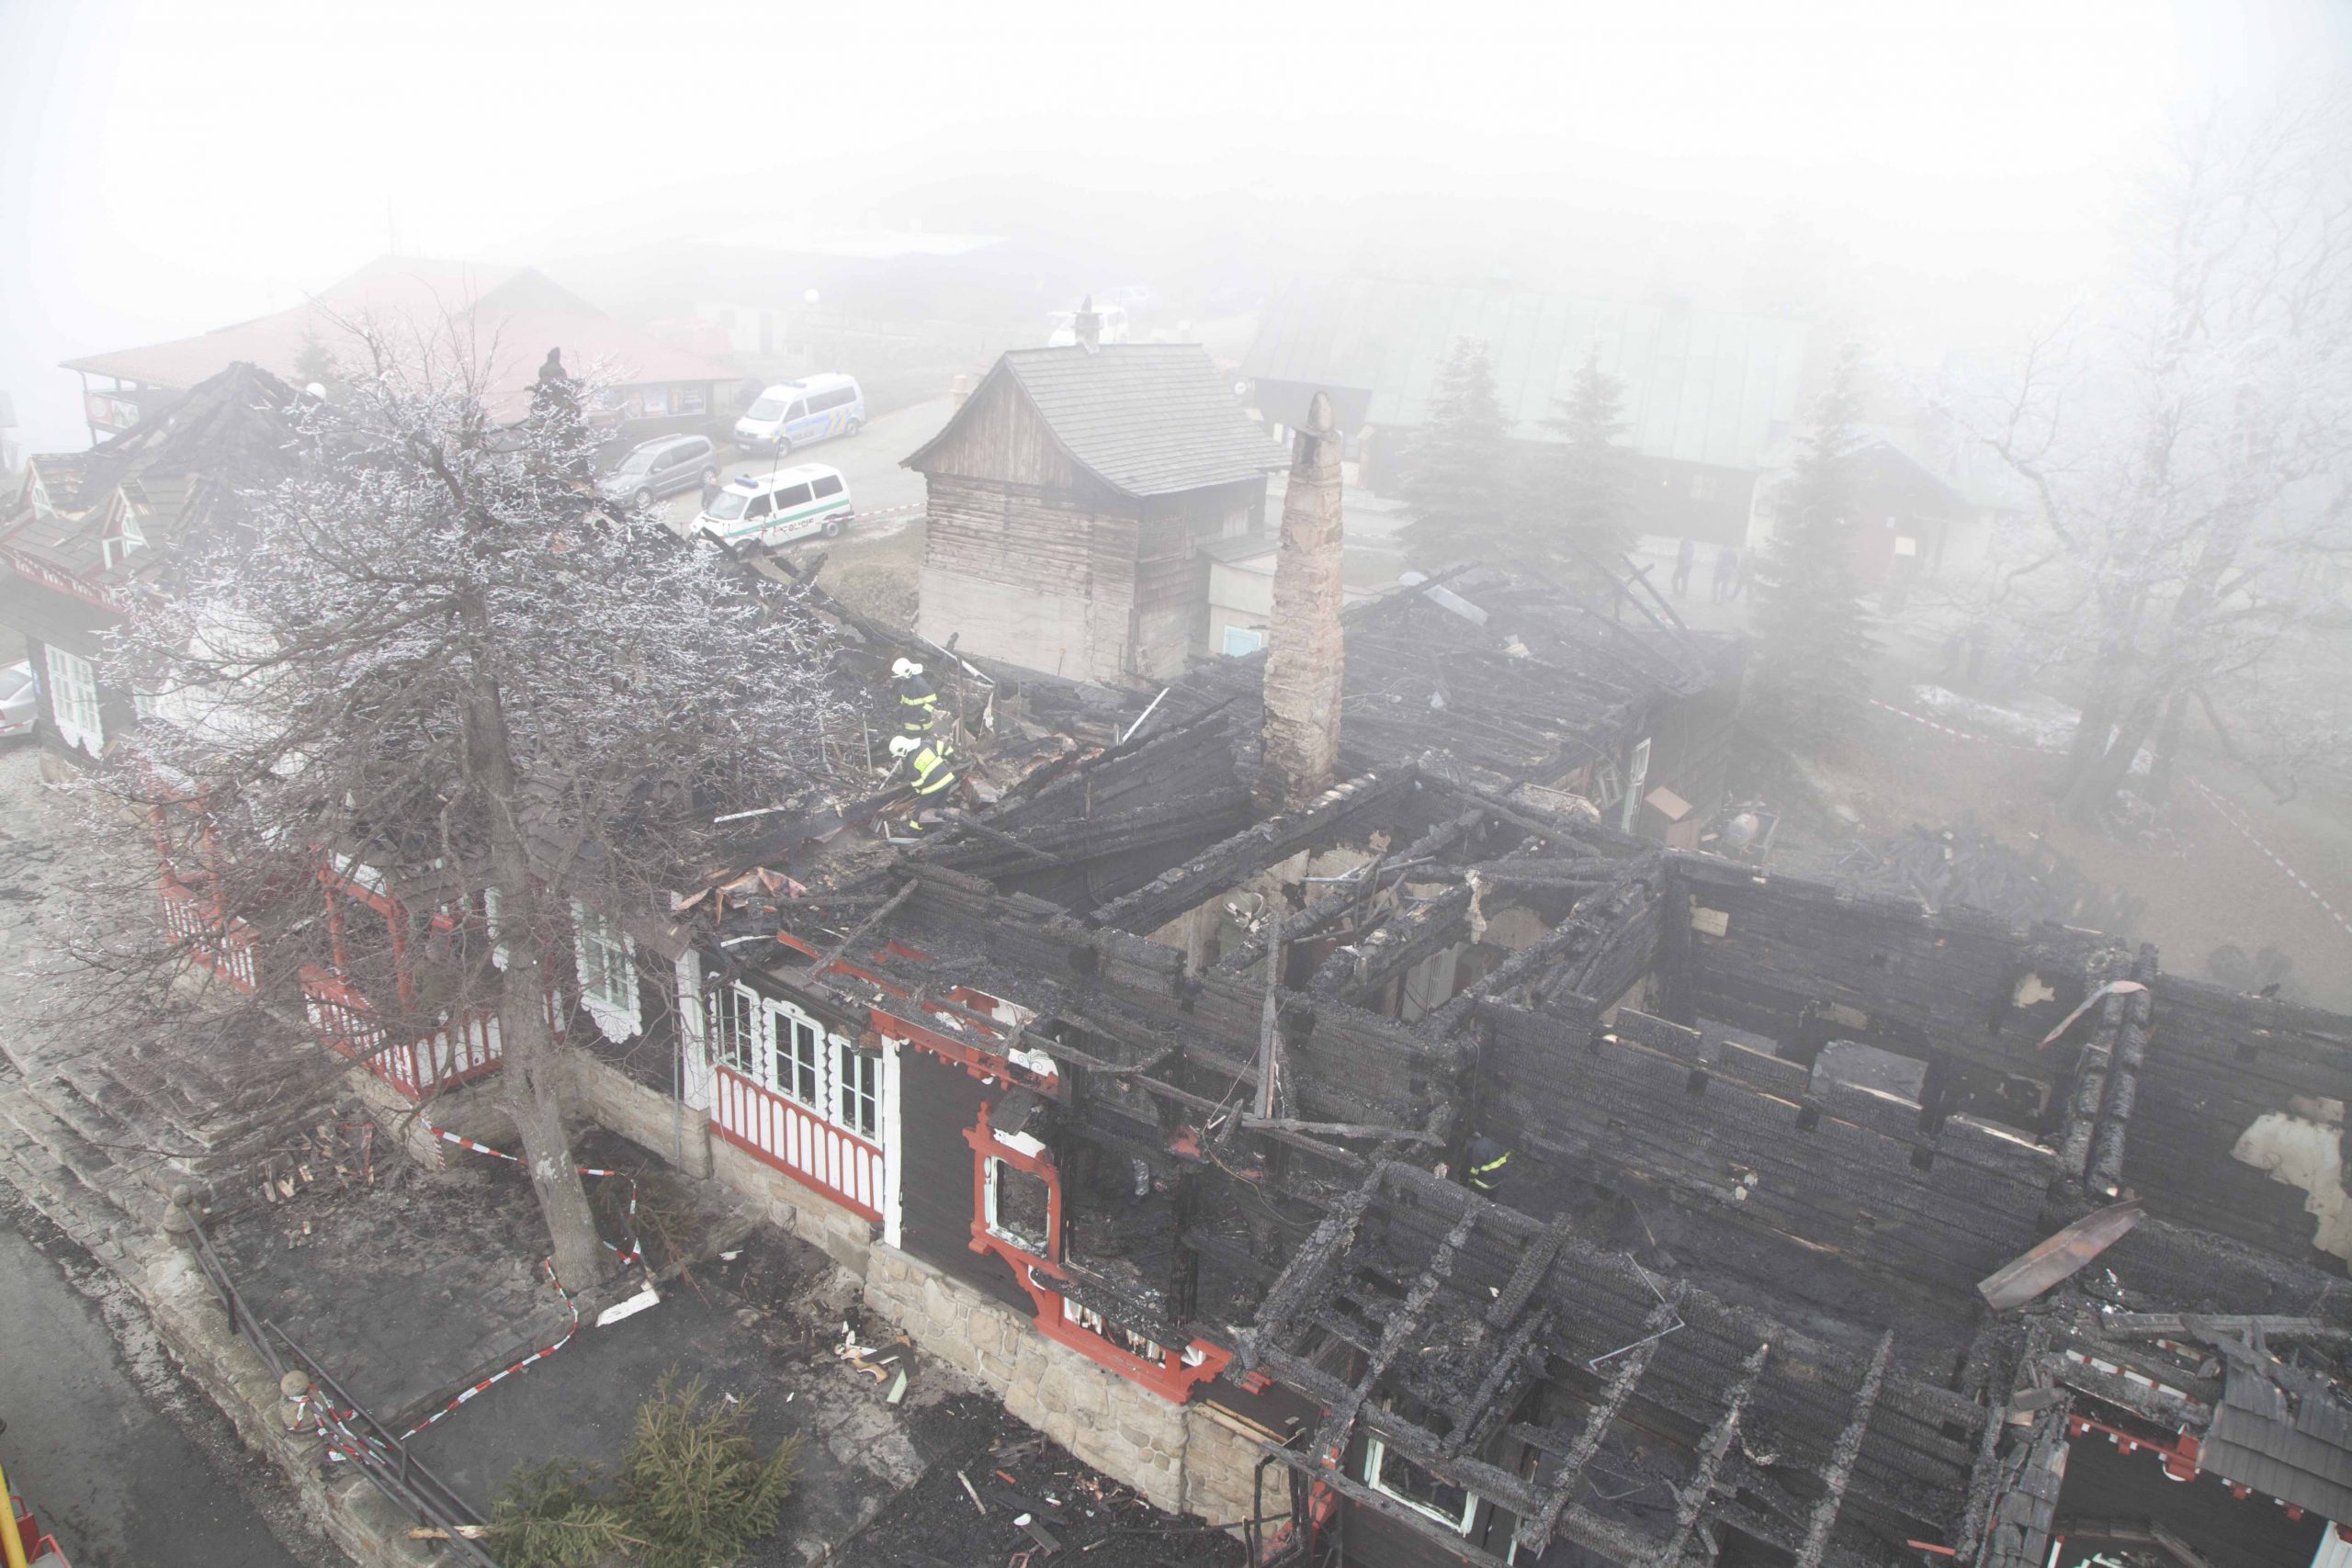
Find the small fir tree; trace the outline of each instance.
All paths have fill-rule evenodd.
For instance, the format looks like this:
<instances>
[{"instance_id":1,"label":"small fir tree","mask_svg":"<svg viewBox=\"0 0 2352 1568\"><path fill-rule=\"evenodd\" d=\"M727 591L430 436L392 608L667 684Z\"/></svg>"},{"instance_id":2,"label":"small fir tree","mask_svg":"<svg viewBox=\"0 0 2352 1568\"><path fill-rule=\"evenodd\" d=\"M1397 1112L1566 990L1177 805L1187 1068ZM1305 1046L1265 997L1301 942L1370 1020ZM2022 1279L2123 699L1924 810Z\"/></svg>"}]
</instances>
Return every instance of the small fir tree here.
<instances>
[{"instance_id":1,"label":"small fir tree","mask_svg":"<svg viewBox=\"0 0 2352 1568\"><path fill-rule=\"evenodd\" d=\"M1747 685L1750 723L1793 748L1816 749L1856 728L1868 698L1872 622L1852 558L1851 497L1842 459L1854 440L1860 413L1860 353L1851 344L1842 351L1775 510L1775 531L1759 564L1754 623L1755 648Z\"/></svg>"},{"instance_id":2,"label":"small fir tree","mask_svg":"<svg viewBox=\"0 0 2352 1568\"><path fill-rule=\"evenodd\" d=\"M1634 542L1631 453L1624 444L1623 382L1601 370L1597 344L1589 349L1566 397L1555 400L1555 415L1545 425L1564 438L1544 468L1547 490L1536 502L1543 553L1549 564L1572 579L1597 582L1603 572L1613 573Z\"/></svg>"},{"instance_id":3,"label":"small fir tree","mask_svg":"<svg viewBox=\"0 0 2352 1568\"><path fill-rule=\"evenodd\" d=\"M1434 567L1472 558L1503 559L1521 547L1522 499L1514 484L1512 455L1506 434L1508 425L1485 341L1457 339L1440 368L1427 422L1408 446L1397 485L1410 517L1401 535L1409 555L1421 565Z\"/></svg>"}]
</instances>

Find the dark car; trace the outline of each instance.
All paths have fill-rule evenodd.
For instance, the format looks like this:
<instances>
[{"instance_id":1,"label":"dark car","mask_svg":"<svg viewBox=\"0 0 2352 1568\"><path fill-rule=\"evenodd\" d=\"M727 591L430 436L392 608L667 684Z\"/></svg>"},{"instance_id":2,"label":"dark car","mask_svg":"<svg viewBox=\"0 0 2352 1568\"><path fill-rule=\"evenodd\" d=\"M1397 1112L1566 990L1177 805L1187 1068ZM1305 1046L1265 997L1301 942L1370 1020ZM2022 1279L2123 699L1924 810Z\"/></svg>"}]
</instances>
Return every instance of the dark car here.
<instances>
[{"instance_id":1,"label":"dark car","mask_svg":"<svg viewBox=\"0 0 2352 1568\"><path fill-rule=\"evenodd\" d=\"M649 440L631 449L598 484L608 499L641 504L717 481L719 474L712 441L700 435L673 435Z\"/></svg>"}]
</instances>

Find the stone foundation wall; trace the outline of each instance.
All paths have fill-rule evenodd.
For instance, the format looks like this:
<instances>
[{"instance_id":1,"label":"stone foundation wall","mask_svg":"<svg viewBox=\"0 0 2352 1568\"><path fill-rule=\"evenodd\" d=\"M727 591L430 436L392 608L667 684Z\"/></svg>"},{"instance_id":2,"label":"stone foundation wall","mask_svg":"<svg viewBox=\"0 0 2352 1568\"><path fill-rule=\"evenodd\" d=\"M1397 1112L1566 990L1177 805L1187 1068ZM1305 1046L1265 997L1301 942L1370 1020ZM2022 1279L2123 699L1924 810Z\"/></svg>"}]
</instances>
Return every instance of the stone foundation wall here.
<instances>
[{"instance_id":1,"label":"stone foundation wall","mask_svg":"<svg viewBox=\"0 0 2352 1568\"><path fill-rule=\"evenodd\" d=\"M514 1123L498 1096L496 1076L458 1088L421 1104L410 1100L401 1090L363 1066L354 1065L345 1072L345 1080L381 1129L398 1139L402 1152L430 1171L445 1168L452 1146L433 1134L426 1124L453 1132L496 1148L515 1148Z\"/></svg>"},{"instance_id":2,"label":"stone foundation wall","mask_svg":"<svg viewBox=\"0 0 2352 1568\"><path fill-rule=\"evenodd\" d=\"M719 1138L712 1137L709 1141L713 1179L762 1205L767 1220L822 1250L838 1265L861 1279L867 1277L870 1258L888 1250L876 1245L874 1226L757 1157Z\"/></svg>"},{"instance_id":3,"label":"stone foundation wall","mask_svg":"<svg viewBox=\"0 0 2352 1568\"><path fill-rule=\"evenodd\" d=\"M1175 1405L1037 1332L1034 1319L966 1287L914 1258L886 1247L875 1247L865 1268L865 1303L911 1336L921 1349L963 1371L1002 1399L1008 1411L1089 1463L1132 1486L1156 1506L1222 1524L1236 1524L1250 1516L1257 1443L1204 1404Z\"/></svg>"},{"instance_id":4,"label":"stone foundation wall","mask_svg":"<svg viewBox=\"0 0 2352 1568\"><path fill-rule=\"evenodd\" d=\"M774 1167L713 1134L706 1111L689 1105L680 1118L671 1097L639 1083L585 1051L566 1052L571 1111L627 1139L690 1177L715 1180L756 1203L767 1221L818 1247L852 1274L864 1277L874 1243L874 1225L827 1200ZM684 1163L676 1158L679 1143L684 1143Z\"/></svg>"},{"instance_id":5,"label":"stone foundation wall","mask_svg":"<svg viewBox=\"0 0 2352 1568\"><path fill-rule=\"evenodd\" d=\"M681 1107L672 1097L635 1081L606 1062L587 1052L572 1048L565 1052L569 1081L569 1103L574 1111L628 1140L689 1176L706 1179L712 1176L712 1145L707 1112L695 1107Z\"/></svg>"}]
</instances>

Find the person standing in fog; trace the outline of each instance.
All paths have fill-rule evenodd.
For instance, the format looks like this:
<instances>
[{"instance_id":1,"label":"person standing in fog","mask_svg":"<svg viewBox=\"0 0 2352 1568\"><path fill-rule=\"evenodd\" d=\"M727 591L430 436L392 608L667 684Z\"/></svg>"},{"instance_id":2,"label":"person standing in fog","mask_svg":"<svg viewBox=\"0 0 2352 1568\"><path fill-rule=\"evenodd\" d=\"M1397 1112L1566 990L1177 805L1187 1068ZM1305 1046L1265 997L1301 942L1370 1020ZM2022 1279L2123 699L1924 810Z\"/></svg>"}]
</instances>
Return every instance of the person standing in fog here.
<instances>
[{"instance_id":1,"label":"person standing in fog","mask_svg":"<svg viewBox=\"0 0 2352 1568\"><path fill-rule=\"evenodd\" d=\"M1721 603L1732 598L1736 593L1736 577L1739 562L1739 552L1727 543L1720 548L1713 568L1712 596L1714 602Z\"/></svg>"},{"instance_id":2,"label":"person standing in fog","mask_svg":"<svg viewBox=\"0 0 2352 1568\"><path fill-rule=\"evenodd\" d=\"M1671 581L1672 592L1679 597L1687 597L1689 583L1695 564L1696 540L1686 537L1680 543Z\"/></svg>"}]
</instances>

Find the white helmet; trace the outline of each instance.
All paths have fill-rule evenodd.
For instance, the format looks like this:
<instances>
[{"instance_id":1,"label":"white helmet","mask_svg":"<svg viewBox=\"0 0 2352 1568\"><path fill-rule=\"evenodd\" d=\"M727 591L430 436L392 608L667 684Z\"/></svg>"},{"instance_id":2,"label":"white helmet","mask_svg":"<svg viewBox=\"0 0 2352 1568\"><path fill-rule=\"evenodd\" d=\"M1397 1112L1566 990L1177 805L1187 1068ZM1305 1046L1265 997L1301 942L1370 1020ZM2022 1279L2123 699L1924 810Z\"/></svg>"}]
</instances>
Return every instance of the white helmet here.
<instances>
[{"instance_id":1,"label":"white helmet","mask_svg":"<svg viewBox=\"0 0 2352 1568\"><path fill-rule=\"evenodd\" d=\"M901 735L892 737L888 744L892 756L903 758L917 750L920 743L916 738Z\"/></svg>"},{"instance_id":2,"label":"white helmet","mask_svg":"<svg viewBox=\"0 0 2352 1568\"><path fill-rule=\"evenodd\" d=\"M921 675L923 671L923 666L901 656L893 661L891 668L891 675L897 679L905 679Z\"/></svg>"}]
</instances>

